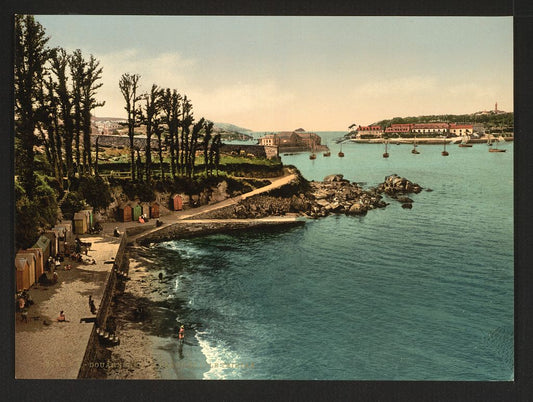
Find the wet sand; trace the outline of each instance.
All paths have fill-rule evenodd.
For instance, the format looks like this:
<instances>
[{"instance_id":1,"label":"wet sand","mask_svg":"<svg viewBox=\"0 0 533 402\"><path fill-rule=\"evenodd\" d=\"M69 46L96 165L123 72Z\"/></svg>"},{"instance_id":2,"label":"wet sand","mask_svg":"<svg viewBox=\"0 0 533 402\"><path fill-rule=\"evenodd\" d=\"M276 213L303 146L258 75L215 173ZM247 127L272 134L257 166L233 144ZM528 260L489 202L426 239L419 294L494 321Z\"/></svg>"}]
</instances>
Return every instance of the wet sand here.
<instances>
[{"instance_id":1,"label":"wet sand","mask_svg":"<svg viewBox=\"0 0 533 402\"><path fill-rule=\"evenodd\" d=\"M111 356L107 371L107 378L112 379L202 379L204 373L210 369L195 337L195 330L185 323L186 329L186 337L183 346L179 346L177 334L181 324L173 307L174 301L170 298L166 289L169 285L170 278L158 279L159 271L150 269L150 262L138 256L134 249L130 249L129 281L125 282L124 292L118 295L111 313L117 325L116 333L121 341L119 346L111 348ZM137 308L141 308L142 312L138 313Z\"/></svg>"}]
</instances>

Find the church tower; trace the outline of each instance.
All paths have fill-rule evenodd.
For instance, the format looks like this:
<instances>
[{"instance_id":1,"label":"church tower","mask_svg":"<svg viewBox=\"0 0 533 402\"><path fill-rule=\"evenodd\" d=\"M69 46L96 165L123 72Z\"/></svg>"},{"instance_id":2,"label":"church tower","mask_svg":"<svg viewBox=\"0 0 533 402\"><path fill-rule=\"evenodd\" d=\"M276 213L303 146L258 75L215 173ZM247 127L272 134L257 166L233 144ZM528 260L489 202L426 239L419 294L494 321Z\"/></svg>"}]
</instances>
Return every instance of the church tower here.
<instances>
[{"instance_id":1,"label":"church tower","mask_svg":"<svg viewBox=\"0 0 533 402\"><path fill-rule=\"evenodd\" d=\"M499 112L498 111L498 105L496 101L495 106L495 113Z\"/></svg>"}]
</instances>

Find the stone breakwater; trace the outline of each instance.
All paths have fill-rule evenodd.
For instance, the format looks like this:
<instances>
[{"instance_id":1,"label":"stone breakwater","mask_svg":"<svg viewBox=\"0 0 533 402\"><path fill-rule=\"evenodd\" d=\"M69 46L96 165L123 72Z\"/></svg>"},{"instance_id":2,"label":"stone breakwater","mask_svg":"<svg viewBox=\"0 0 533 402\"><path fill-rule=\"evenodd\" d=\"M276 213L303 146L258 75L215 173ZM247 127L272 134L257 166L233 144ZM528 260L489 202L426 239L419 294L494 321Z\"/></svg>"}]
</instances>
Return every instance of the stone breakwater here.
<instances>
[{"instance_id":1,"label":"stone breakwater","mask_svg":"<svg viewBox=\"0 0 533 402\"><path fill-rule=\"evenodd\" d=\"M370 210L385 207L390 204L383 200L384 195L401 203L403 208L412 208L413 200L407 196L411 193L418 193L422 190L421 186L395 174L386 177L383 183L374 188L364 189L357 183L348 181L340 174L326 176L322 182L309 182L309 186L305 190L300 186L288 187L288 191L277 191L273 194L259 195L243 200L237 204L215 211L201 215L201 218L222 219L239 219L262 218L272 216L281 216L292 213L313 218L325 217L331 214L364 215Z\"/></svg>"},{"instance_id":2,"label":"stone breakwater","mask_svg":"<svg viewBox=\"0 0 533 402\"><path fill-rule=\"evenodd\" d=\"M296 216L288 217L267 217L263 219L205 219L183 220L174 223L162 228L162 229L144 234L136 239L137 244L144 245L183 238L198 236L217 233L223 233L247 229L247 230L271 228L282 226L294 226L304 224L304 221L298 220Z\"/></svg>"}]
</instances>

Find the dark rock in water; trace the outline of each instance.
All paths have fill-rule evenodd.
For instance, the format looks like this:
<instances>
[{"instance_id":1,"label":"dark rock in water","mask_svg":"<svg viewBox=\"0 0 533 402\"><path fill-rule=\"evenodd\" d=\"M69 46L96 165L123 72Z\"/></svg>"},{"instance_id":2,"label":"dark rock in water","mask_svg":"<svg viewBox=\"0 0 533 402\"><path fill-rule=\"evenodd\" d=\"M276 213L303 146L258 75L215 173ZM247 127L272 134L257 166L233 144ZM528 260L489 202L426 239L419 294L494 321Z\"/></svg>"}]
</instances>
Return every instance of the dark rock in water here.
<instances>
[{"instance_id":1,"label":"dark rock in water","mask_svg":"<svg viewBox=\"0 0 533 402\"><path fill-rule=\"evenodd\" d=\"M408 197L404 196L399 196L401 197L397 197L397 200L402 203L411 203L414 201Z\"/></svg>"},{"instance_id":2,"label":"dark rock in water","mask_svg":"<svg viewBox=\"0 0 533 402\"><path fill-rule=\"evenodd\" d=\"M358 202L355 202L350 208L347 213L351 215L362 215L366 214L367 210L367 208L362 204Z\"/></svg>"},{"instance_id":3,"label":"dark rock in water","mask_svg":"<svg viewBox=\"0 0 533 402\"><path fill-rule=\"evenodd\" d=\"M427 188L426 190L427 192L431 192L434 190L430 188Z\"/></svg>"},{"instance_id":4,"label":"dark rock in water","mask_svg":"<svg viewBox=\"0 0 533 402\"><path fill-rule=\"evenodd\" d=\"M341 182L344 180L342 174L332 174L334 175L329 175L325 177L323 181L326 183L333 182Z\"/></svg>"},{"instance_id":5,"label":"dark rock in water","mask_svg":"<svg viewBox=\"0 0 533 402\"><path fill-rule=\"evenodd\" d=\"M403 205L402 203L402 208L407 209L412 209L412 203L404 203Z\"/></svg>"}]
</instances>

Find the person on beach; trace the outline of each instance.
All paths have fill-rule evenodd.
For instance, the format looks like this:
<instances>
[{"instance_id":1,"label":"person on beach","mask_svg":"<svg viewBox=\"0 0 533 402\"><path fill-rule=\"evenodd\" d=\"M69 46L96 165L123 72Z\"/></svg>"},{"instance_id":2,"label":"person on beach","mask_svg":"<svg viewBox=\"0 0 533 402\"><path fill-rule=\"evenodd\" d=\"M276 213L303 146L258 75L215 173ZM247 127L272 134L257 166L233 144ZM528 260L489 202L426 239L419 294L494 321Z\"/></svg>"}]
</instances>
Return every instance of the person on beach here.
<instances>
[{"instance_id":1,"label":"person on beach","mask_svg":"<svg viewBox=\"0 0 533 402\"><path fill-rule=\"evenodd\" d=\"M113 232L114 237L120 237L120 235L121 235L119 230L118 227L115 227L114 230L114 234Z\"/></svg>"},{"instance_id":2,"label":"person on beach","mask_svg":"<svg viewBox=\"0 0 533 402\"><path fill-rule=\"evenodd\" d=\"M181 344L182 342L183 344L184 340L185 332L184 325L181 325L178 335L178 338Z\"/></svg>"},{"instance_id":3,"label":"person on beach","mask_svg":"<svg viewBox=\"0 0 533 402\"><path fill-rule=\"evenodd\" d=\"M159 277L159 281L162 281L163 277L163 273L161 271L158 276Z\"/></svg>"},{"instance_id":4,"label":"person on beach","mask_svg":"<svg viewBox=\"0 0 533 402\"><path fill-rule=\"evenodd\" d=\"M58 322L67 322L66 319L65 315L63 310L61 311L60 312L59 317L57 319Z\"/></svg>"},{"instance_id":5,"label":"person on beach","mask_svg":"<svg viewBox=\"0 0 533 402\"><path fill-rule=\"evenodd\" d=\"M145 219L144 221L142 214L138 219L139 223L145 223Z\"/></svg>"},{"instance_id":6,"label":"person on beach","mask_svg":"<svg viewBox=\"0 0 533 402\"><path fill-rule=\"evenodd\" d=\"M89 304L90 310L92 314L96 314L96 308L94 302L92 298L92 295L90 295L89 298Z\"/></svg>"}]
</instances>

